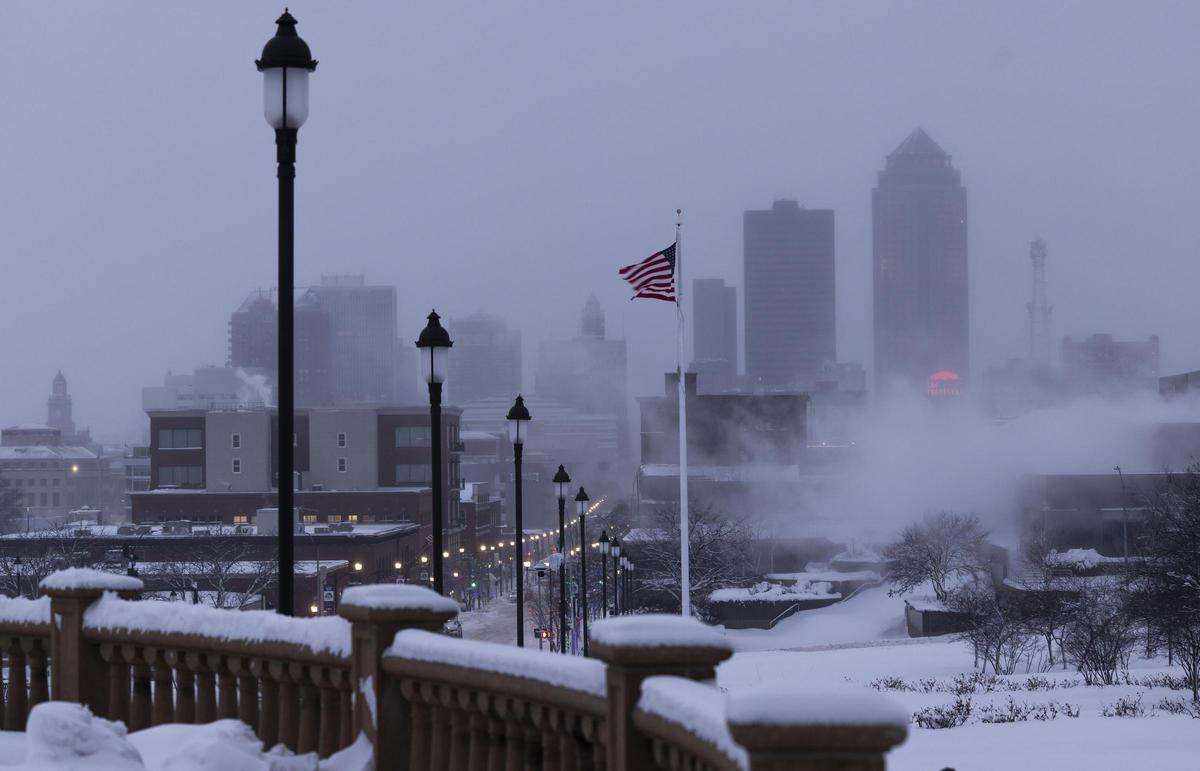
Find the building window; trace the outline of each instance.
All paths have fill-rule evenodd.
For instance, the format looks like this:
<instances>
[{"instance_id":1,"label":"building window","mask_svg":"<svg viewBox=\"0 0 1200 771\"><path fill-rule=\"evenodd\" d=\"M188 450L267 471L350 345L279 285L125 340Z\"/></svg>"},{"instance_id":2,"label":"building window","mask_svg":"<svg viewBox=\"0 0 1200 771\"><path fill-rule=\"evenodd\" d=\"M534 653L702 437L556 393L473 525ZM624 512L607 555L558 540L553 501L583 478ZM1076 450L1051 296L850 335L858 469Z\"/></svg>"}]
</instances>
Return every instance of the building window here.
<instances>
[{"instance_id":1,"label":"building window","mask_svg":"<svg viewBox=\"0 0 1200 771\"><path fill-rule=\"evenodd\" d=\"M242 469L241 462L240 458L232 458L232 474L241 474Z\"/></svg>"},{"instance_id":2,"label":"building window","mask_svg":"<svg viewBox=\"0 0 1200 771\"><path fill-rule=\"evenodd\" d=\"M375 515L371 514L362 515L361 521L364 523L371 523L376 521Z\"/></svg>"},{"instance_id":3,"label":"building window","mask_svg":"<svg viewBox=\"0 0 1200 771\"><path fill-rule=\"evenodd\" d=\"M301 517L304 524L315 524L318 520L318 516L311 514L306 514Z\"/></svg>"},{"instance_id":4,"label":"building window","mask_svg":"<svg viewBox=\"0 0 1200 771\"><path fill-rule=\"evenodd\" d=\"M158 433L158 449L202 449L202 429L160 429Z\"/></svg>"},{"instance_id":5,"label":"building window","mask_svg":"<svg viewBox=\"0 0 1200 771\"><path fill-rule=\"evenodd\" d=\"M45 478L43 478L39 480L39 485L42 487L46 487L49 481Z\"/></svg>"},{"instance_id":6,"label":"building window","mask_svg":"<svg viewBox=\"0 0 1200 771\"><path fill-rule=\"evenodd\" d=\"M327 516L327 523L334 524L339 523L343 520L342 515L338 514L331 514Z\"/></svg>"},{"instance_id":7,"label":"building window","mask_svg":"<svg viewBox=\"0 0 1200 771\"><path fill-rule=\"evenodd\" d=\"M360 518L358 514L350 514L347 516L347 520L352 523L358 523Z\"/></svg>"},{"instance_id":8,"label":"building window","mask_svg":"<svg viewBox=\"0 0 1200 771\"><path fill-rule=\"evenodd\" d=\"M345 473L347 470L347 458L343 457L339 457L337 460L337 471L340 473Z\"/></svg>"},{"instance_id":9,"label":"building window","mask_svg":"<svg viewBox=\"0 0 1200 771\"><path fill-rule=\"evenodd\" d=\"M400 426L395 429L395 447L427 447L431 446L431 432L429 426Z\"/></svg>"},{"instance_id":10,"label":"building window","mask_svg":"<svg viewBox=\"0 0 1200 771\"><path fill-rule=\"evenodd\" d=\"M241 514L239 515L233 515L233 524L248 524L249 520L248 515Z\"/></svg>"},{"instance_id":11,"label":"building window","mask_svg":"<svg viewBox=\"0 0 1200 771\"><path fill-rule=\"evenodd\" d=\"M60 496L58 492L54 492L52 495L52 506L60 506Z\"/></svg>"},{"instance_id":12,"label":"building window","mask_svg":"<svg viewBox=\"0 0 1200 771\"><path fill-rule=\"evenodd\" d=\"M203 483L203 468L199 466L160 466L158 470L158 486L200 487Z\"/></svg>"},{"instance_id":13,"label":"building window","mask_svg":"<svg viewBox=\"0 0 1200 771\"><path fill-rule=\"evenodd\" d=\"M231 433L231 449L241 449L241 437L240 433Z\"/></svg>"},{"instance_id":14,"label":"building window","mask_svg":"<svg viewBox=\"0 0 1200 771\"><path fill-rule=\"evenodd\" d=\"M40 495L40 505L44 507L47 506L47 494L43 491Z\"/></svg>"},{"instance_id":15,"label":"building window","mask_svg":"<svg viewBox=\"0 0 1200 771\"><path fill-rule=\"evenodd\" d=\"M430 464L396 464L395 470L397 484L426 483L430 482L431 472Z\"/></svg>"},{"instance_id":16,"label":"building window","mask_svg":"<svg viewBox=\"0 0 1200 771\"><path fill-rule=\"evenodd\" d=\"M56 487L60 486L60 482L61 482L60 478L56 477L52 479L51 484L52 486Z\"/></svg>"},{"instance_id":17,"label":"building window","mask_svg":"<svg viewBox=\"0 0 1200 771\"><path fill-rule=\"evenodd\" d=\"M347 447L347 436L345 432L338 432L336 437L337 447L339 448L343 448Z\"/></svg>"}]
</instances>

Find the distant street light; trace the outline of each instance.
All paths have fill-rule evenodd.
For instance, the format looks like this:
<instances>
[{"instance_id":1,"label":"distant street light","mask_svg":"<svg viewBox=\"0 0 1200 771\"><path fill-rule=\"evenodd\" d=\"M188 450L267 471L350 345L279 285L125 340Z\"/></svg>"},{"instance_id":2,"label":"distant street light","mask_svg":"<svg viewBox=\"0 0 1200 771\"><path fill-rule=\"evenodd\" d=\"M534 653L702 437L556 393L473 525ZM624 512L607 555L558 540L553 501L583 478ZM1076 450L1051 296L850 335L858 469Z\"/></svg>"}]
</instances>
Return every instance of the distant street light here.
<instances>
[{"instance_id":1,"label":"distant street light","mask_svg":"<svg viewBox=\"0 0 1200 771\"><path fill-rule=\"evenodd\" d=\"M559 624L560 652L566 654L566 577L565 505L570 477L561 463L552 480L556 488L558 504L559 526L559 550L560 560L559 573L560 581Z\"/></svg>"},{"instance_id":2,"label":"distant street light","mask_svg":"<svg viewBox=\"0 0 1200 771\"><path fill-rule=\"evenodd\" d=\"M523 550L524 546L522 499L523 492L522 467L522 452L531 415L525 405L522 396L518 395L507 415L510 439L514 447L515 485L515 539L509 543L516 549L515 569L517 602L517 646L522 647L524 643L524 571L521 567L524 562Z\"/></svg>"},{"instance_id":3,"label":"distant street light","mask_svg":"<svg viewBox=\"0 0 1200 771\"><path fill-rule=\"evenodd\" d=\"M453 344L448 333L440 324L440 318L434 310L430 312L427 325L421 333L416 345L420 350L422 374L428 385L430 405L430 429L432 504L432 541L434 590L440 594L444 594L443 573L443 560L446 555L443 549L442 433L442 386L446 379L449 350Z\"/></svg>"},{"instance_id":4,"label":"distant street light","mask_svg":"<svg viewBox=\"0 0 1200 771\"><path fill-rule=\"evenodd\" d=\"M308 76L317 66L308 46L296 33L297 20L286 11L277 20L277 33L266 44L256 66L263 73L264 93L264 116L276 135L278 178L278 349L277 386L278 420L277 436L279 460L278 479L278 612L287 616L294 613L294 481L294 350L293 327L294 289L294 187L297 132L308 117Z\"/></svg>"},{"instance_id":5,"label":"distant street light","mask_svg":"<svg viewBox=\"0 0 1200 771\"><path fill-rule=\"evenodd\" d=\"M583 656L588 656L588 631L587 580L586 557L587 550L586 525L586 516L588 508L589 498L584 488L581 486L575 498L577 506L577 516L579 525L580 563L580 586L579 590L581 602Z\"/></svg>"},{"instance_id":6,"label":"distant street light","mask_svg":"<svg viewBox=\"0 0 1200 771\"><path fill-rule=\"evenodd\" d=\"M607 589L608 585L607 572L607 568L608 562L607 557L610 553L610 542L606 530L603 530L599 539L599 548L601 556L602 574L602 617L608 617L608 594Z\"/></svg>"}]
</instances>

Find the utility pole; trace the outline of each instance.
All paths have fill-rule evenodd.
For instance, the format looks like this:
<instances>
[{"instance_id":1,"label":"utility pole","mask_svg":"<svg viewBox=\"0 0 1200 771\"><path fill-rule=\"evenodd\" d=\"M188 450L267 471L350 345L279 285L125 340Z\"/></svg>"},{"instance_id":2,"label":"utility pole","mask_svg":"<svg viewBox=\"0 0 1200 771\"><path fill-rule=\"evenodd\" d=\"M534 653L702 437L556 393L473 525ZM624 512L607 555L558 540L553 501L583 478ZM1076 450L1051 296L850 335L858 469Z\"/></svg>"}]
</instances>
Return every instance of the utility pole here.
<instances>
[{"instance_id":1,"label":"utility pole","mask_svg":"<svg viewBox=\"0 0 1200 771\"><path fill-rule=\"evenodd\" d=\"M1129 551L1128 544L1128 518L1126 489L1121 468L1118 464L1114 469L1118 474L1120 482L1122 499L1123 525L1123 555L1128 568Z\"/></svg>"}]
</instances>

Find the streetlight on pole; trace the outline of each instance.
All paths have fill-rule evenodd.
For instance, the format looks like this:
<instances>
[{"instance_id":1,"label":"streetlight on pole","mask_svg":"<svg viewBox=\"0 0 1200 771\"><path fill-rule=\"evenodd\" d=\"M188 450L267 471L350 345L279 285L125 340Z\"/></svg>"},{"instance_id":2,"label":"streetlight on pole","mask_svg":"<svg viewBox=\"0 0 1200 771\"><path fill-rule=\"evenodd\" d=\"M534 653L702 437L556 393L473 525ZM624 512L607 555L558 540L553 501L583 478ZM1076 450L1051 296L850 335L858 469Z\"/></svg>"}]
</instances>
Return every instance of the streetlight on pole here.
<instances>
[{"instance_id":1,"label":"streetlight on pole","mask_svg":"<svg viewBox=\"0 0 1200 771\"><path fill-rule=\"evenodd\" d=\"M1122 495L1123 529L1123 555L1127 567L1128 565L1129 552L1128 545L1128 519L1126 490L1121 467L1118 465L1113 468L1118 473Z\"/></svg>"},{"instance_id":2,"label":"streetlight on pole","mask_svg":"<svg viewBox=\"0 0 1200 771\"><path fill-rule=\"evenodd\" d=\"M561 463L552 480L556 488L558 504L559 526L559 535L558 544L560 560L559 576L560 580L559 625L560 650L564 655L567 651L566 646L566 570L565 507L568 486L571 480L564 467Z\"/></svg>"},{"instance_id":3,"label":"streetlight on pole","mask_svg":"<svg viewBox=\"0 0 1200 771\"><path fill-rule=\"evenodd\" d=\"M627 609L631 610L635 606L633 605L634 583L634 573L635 567L633 561L628 561L627 566L628 573L627 580Z\"/></svg>"},{"instance_id":4,"label":"streetlight on pole","mask_svg":"<svg viewBox=\"0 0 1200 771\"><path fill-rule=\"evenodd\" d=\"M305 41L297 35L295 18L286 10L277 20L277 33L266 44L256 66L263 74L264 92L264 116L275 132L277 150L278 204L278 364L277 369L278 441L278 613L292 616L294 601L294 406L294 188L297 135L308 115L308 76L317 66Z\"/></svg>"},{"instance_id":5,"label":"streetlight on pole","mask_svg":"<svg viewBox=\"0 0 1200 771\"><path fill-rule=\"evenodd\" d=\"M516 589L517 599L517 646L524 647L524 578L522 488L522 450L531 416L523 401L523 397L518 395L507 415L510 439L514 447L515 483L515 514L514 531Z\"/></svg>"},{"instance_id":6,"label":"streetlight on pole","mask_svg":"<svg viewBox=\"0 0 1200 771\"><path fill-rule=\"evenodd\" d=\"M599 539L599 548L601 556L600 560L602 567L602 617L606 618L608 614L608 596L607 591L608 585L607 572L608 556L610 552L610 542L606 530L603 530Z\"/></svg>"},{"instance_id":7,"label":"streetlight on pole","mask_svg":"<svg viewBox=\"0 0 1200 771\"><path fill-rule=\"evenodd\" d=\"M579 525L580 574L579 591L581 601L582 635L583 656L588 656L588 631L587 580L586 557L588 543L586 537L586 516L588 508L589 498L584 488L581 486L575 498Z\"/></svg>"},{"instance_id":8,"label":"streetlight on pole","mask_svg":"<svg viewBox=\"0 0 1200 771\"><path fill-rule=\"evenodd\" d=\"M610 547L610 553L613 559L613 611L614 615L620 615L621 603L619 599L619 559L621 555L621 547L619 542L615 537L611 540Z\"/></svg>"},{"instance_id":9,"label":"streetlight on pole","mask_svg":"<svg viewBox=\"0 0 1200 771\"><path fill-rule=\"evenodd\" d=\"M448 353L453 343L435 311L430 312L427 325L422 331L416 344L419 350L422 374L428 385L430 404L430 427L432 506L432 540L434 591L444 595L443 571L443 509L442 464L442 388L447 376Z\"/></svg>"}]
</instances>

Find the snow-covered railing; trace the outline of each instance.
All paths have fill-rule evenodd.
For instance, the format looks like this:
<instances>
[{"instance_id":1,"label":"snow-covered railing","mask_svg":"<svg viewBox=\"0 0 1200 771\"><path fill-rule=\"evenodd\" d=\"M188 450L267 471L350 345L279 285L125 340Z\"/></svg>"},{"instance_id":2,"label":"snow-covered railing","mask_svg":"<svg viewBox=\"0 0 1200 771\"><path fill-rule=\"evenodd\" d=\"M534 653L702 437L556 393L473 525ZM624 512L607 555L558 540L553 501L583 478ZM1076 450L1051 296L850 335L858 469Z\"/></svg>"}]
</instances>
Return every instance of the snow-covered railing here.
<instances>
[{"instance_id":1,"label":"snow-covered railing","mask_svg":"<svg viewBox=\"0 0 1200 771\"><path fill-rule=\"evenodd\" d=\"M723 693L715 685L716 666L732 654L726 639L710 626L675 616L616 617L599 622L592 629L589 659L435 635L457 612L457 603L422 587L391 584L348 588L341 598L338 618L292 619L269 614L129 600L141 588L137 579L74 570L43 581L44 600L0 600L0 640L16 640L26 659L7 649L10 679L4 717L18 716L22 727L30 704L46 699L45 676L49 669L51 697L87 705L95 715L125 722L132 729L172 722L199 723L234 717L252 726L264 742L327 755L358 740L369 743L376 768L409 771L652 771L880 771L888 749L905 737L905 714L878 703L883 697L814 696L798 684L787 690Z\"/></svg>"},{"instance_id":2,"label":"snow-covered railing","mask_svg":"<svg viewBox=\"0 0 1200 771\"><path fill-rule=\"evenodd\" d=\"M0 597L0 654L7 677L0 702L0 723L5 731L23 730L29 710L35 705L49 699L47 667L51 633L50 614L50 602L48 598L30 599Z\"/></svg>"}]
</instances>

